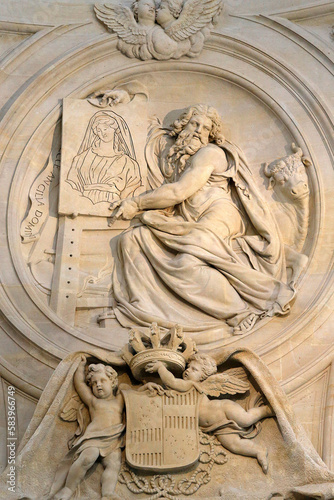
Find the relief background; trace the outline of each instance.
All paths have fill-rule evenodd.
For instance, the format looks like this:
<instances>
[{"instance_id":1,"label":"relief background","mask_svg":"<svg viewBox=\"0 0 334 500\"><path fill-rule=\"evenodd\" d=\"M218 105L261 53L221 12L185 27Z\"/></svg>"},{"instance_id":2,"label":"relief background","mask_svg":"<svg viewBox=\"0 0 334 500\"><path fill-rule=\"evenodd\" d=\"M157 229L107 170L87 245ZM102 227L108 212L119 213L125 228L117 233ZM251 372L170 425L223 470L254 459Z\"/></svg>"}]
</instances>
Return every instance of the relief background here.
<instances>
[{"instance_id":1,"label":"relief background","mask_svg":"<svg viewBox=\"0 0 334 500\"><path fill-rule=\"evenodd\" d=\"M69 302L60 302L56 312L50 308L50 267L59 253L55 236L58 222L57 197L53 197L47 222L48 228L35 246L34 263L31 259L33 243L21 243L21 224L29 210L29 189L48 160L51 150L56 154L59 149L61 133L62 98L83 99L100 88L115 88L122 83L137 80L148 89L147 116L155 114L168 126L184 107L201 101L216 107L223 117L226 135L243 149L265 197L275 210L275 204L261 169L262 164L290 153L291 142L296 142L314 165L308 169L310 188L310 225L303 252L309 256L309 263L299 283L297 299L289 316L263 321L244 337L230 337L224 343L249 347L259 354L286 391L297 415L308 433L316 449L330 468L334 468L333 404L334 398L333 287L333 115L333 48L334 2L288 1L226 1L224 14L206 42L202 53L198 58L167 61L141 61L126 58L116 49L117 37L109 34L94 15L92 2L83 0L67 2L6 0L2 4L0 19L0 128L0 198L1 202L0 287L0 377L1 468L6 464L6 433L5 410L7 385L17 387L18 423L19 438L23 436L39 397L57 364L68 352L84 350L93 345L116 350L128 339L124 329L99 328L95 320L104 307L90 309L84 299L77 307L70 296ZM95 274L105 265L105 256L110 250L111 229L101 218L81 228L77 219L60 220L59 225L71 223L77 232L74 245L80 258L79 268ZM34 275L34 265L40 254L45 262L45 270ZM202 349L221 345L218 340ZM120 222L117 231L129 225ZM92 248L92 238L99 243Z\"/></svg>"}]
</instances>

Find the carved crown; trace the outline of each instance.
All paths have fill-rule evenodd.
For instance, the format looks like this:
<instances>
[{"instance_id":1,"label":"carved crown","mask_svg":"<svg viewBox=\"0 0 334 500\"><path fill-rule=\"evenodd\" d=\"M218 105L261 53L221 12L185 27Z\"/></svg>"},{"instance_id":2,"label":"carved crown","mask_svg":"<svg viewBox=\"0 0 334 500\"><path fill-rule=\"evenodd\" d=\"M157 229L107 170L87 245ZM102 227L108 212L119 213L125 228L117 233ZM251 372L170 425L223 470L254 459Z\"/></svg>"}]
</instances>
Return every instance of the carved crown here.
<instances>
[{"instance_id":1,"label":"carved crown","mask_svg":"<svg viewBox=\"0 0 334 500\"><path fill-rule=\"evenodd\" d=\"M152 361L161 361L165 363L170 371L176 374L182 373L190 356L197 352L196 346L194 341L184 335L182 327L178 325L173 326L170 330L166 331L161 329L156 323L152 323L149 329L149 335L142 332L137 329L130 330L129 335L129 343L123 348L123 358L129 366L133 375L138 381L149 376L145 370L146 365Z\"/></svg>"}]
</instances>

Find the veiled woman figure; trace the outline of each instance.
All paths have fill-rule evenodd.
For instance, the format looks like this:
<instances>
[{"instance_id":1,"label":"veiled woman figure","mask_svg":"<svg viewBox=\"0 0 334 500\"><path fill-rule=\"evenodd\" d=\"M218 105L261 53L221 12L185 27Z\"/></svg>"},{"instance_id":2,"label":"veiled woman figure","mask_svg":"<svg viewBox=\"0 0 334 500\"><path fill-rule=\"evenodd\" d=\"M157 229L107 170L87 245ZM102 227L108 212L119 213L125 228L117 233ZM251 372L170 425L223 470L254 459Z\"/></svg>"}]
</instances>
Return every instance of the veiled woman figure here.
<instances>
[{"instance_id":1,"label":"veiled woman figure","mask_svg":"<svg viewBox=\"0 0 334 500\"><path fill-rule=\"evenodd\" d=\"M84 139L77 154L74 158L67 179L73 189L81 192L83 196L90 199L93 204L101 202L112 202L134 195L136 190L142 185L140 172L130 131L124 119L113 111L99 111L93 115L88 125Z\"/></svg>"}]
</instances>

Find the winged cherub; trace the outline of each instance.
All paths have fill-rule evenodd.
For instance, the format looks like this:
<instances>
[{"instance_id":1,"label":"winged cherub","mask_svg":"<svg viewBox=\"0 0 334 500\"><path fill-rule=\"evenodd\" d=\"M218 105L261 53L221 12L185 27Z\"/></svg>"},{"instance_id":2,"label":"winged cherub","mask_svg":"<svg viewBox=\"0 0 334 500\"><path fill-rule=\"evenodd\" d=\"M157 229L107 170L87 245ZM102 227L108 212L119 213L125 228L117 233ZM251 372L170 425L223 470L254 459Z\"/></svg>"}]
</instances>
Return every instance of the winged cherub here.
<instances>
[{"instance_id":1,"label":"winged cherub","mask_svg":"<svg viewBox=\"0 0 334 500\"><path fill-rule=\"evenodd\" d=\"M79 426L74 436L68 443L70 450L58 469L50 492L49 499L56 500L70 500L77 487L84 479L87 473L97 460L101 460L104 470L101 478L102 494L102 500L115 500L120 498L115 492L119 472L121 465L121 448L124 447L123 438L125 427L123 420L124 402L121 390L129 387L126 383L118 384L118 374L111 366L100 363L96 364L89 364L86 371L87 357L82 355L80 363L74 375L73 381L76 392L64 407L60 417L65 421L78 421ZM162 388L156 383L147 383L136 390L141 391L148 391L149 395L161 394Z\"/></svg>"},{"instance_id":2,"label":"winged cherub","mask_svg":"<svg viewBox=\"0 0 334 500\"><path fill-rule=\"evenodd\" d=\"M82 402L89 408L90 422L79 438L71 442L72 448L68 455L73 461L66 475L65 485L63 484L64 478L61 466L57 473L52 487L50 496L56 500L69 500L80 483L84 478L87 472L101 456L104 469L102 476L102 495L105 500L120 498L114 492L121 463L122 436L124 429L123 419L124 403L123 398L120 392L116 393L118 382L117 372L110 366L102 364L90 364L85 375L86 358L83 354L82 359L74 375L74 386Z\"/></svg>"},{"instance_id":3,"label":"winged cherub","mask_svg":"<svg viewBox=\"0 0 334 500\"><path fill-rule=\"evenodd\" d=\"M242 408L240 404L229 399L209 399L208 395L217 398L225 394L233 395L246 392L249 388L248 382L238 377L239 368L223 373L217 373L217 365L213 358L207 355L195 354L189 358L187 367L183 374L183 379L176 378L166 367L164 363L160 361L149 362L145 370L150 373L157 372L165 385L169 388L181 392L188 392L193 386L200 393L199 408L199 424L202 431L207 433L212 432L224 447L233 453L256 458L264 473L268 473L268 453L265 447L246 437L254 431L254 425L262 419L274 416L271 408L266 405L254 407L247 411Z\"/></svg>"},{"instance_id":4,"label":"winged cherub","mask_svg":"<svg viewBox=\"0 0 334 500\"><path fill-rule=\"evenodd\" d=\"M159 60L172 59L177 59L184 55L191 57L198 55L202 49L205 36L209 33L213 19L221 12L222 0L161 0L158 11L154 0L134 0L131 7L109 3L101 4L96 4L94 8L97 18L105 24L112 31L118 35L118 49L125 55L131 58L135 57L144 60L155 58Z\"/></svg>"},{"instance_id":5,"label":"winged cherub","mask_svg":"<svg viewBox=\"0 0 334 500\"><path fill-rule=\"evenodd\" d=\"M186 55L190 57L195 57L199 55L203 48L204 41L210 33L214 21L222 11L222 4L221 0L161 0L159 8L157 9L156 20L164 30L167 35L172 39L179 42L186 40L190 42L190 48Z\"/></svg>"}]
</instances>

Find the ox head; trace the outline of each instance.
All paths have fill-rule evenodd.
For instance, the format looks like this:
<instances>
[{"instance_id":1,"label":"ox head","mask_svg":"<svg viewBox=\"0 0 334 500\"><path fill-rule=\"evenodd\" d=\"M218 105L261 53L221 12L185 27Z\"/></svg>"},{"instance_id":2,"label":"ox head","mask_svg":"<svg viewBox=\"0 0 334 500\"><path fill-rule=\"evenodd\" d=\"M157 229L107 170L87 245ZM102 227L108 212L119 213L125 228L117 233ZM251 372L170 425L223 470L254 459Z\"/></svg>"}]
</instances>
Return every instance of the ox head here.
<instances>
[{"instance_id":1,"label":"ox head","mask_svg":"<svg viewBox=\"0 0 334 500\"><path fill-rule=\"evenodd\" d=\"M309 188L308 179L305 167L311 166L311 161L303 155L302 150L293 143L292 146L293 154L281 158L270 163L265 164L264 171L265 175L269 178L269 182L268 189L273 189L276 185L276 192L279 192L285 199L293 201L301 200L309 194Z\"/></svg>"}]
</instances>

